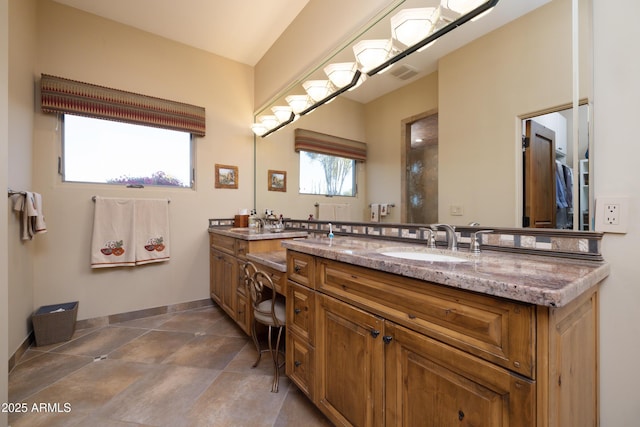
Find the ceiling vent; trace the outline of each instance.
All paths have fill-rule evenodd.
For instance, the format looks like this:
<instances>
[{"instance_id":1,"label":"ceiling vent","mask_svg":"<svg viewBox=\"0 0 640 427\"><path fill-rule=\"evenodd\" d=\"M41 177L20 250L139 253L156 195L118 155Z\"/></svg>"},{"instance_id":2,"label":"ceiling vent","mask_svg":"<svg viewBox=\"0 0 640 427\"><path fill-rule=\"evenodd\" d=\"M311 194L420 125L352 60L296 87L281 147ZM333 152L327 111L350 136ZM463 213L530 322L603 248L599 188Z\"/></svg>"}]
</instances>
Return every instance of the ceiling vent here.
<instances>
[{"instance_id":1,"label":"ceiling vent","mask_svg":"<svg viewBox=\"0 0 640 427\"><path fill-rule=\"evenodd\" d=\"M394 67L388 72L392 75L401 80L407 80L417 75L419 70L407 65L403 64L397 67Z\"/></svg>"}]
</instances>

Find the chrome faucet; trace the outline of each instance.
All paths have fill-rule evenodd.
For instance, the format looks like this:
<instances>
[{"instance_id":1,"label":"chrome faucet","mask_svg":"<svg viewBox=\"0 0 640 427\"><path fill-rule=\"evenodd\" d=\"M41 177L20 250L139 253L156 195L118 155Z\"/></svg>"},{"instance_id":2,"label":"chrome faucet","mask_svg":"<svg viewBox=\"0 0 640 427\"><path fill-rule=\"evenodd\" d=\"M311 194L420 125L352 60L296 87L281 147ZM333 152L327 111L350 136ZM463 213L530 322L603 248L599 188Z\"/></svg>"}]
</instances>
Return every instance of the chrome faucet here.
<instances>
[{"instance_id":1,"label":"chrome faucet","mask_svg":"<svg viewBox=\"0 0 640 427\"><path fill-rule=\"evenodd\" d=\"M453 251L457 251L457 238L455 230L455 227L447 224L432 224L431 227L432 230L436 231L441 228L445 230L446 234L447 242L447 248Z\"/></svg>"}]
</instances>

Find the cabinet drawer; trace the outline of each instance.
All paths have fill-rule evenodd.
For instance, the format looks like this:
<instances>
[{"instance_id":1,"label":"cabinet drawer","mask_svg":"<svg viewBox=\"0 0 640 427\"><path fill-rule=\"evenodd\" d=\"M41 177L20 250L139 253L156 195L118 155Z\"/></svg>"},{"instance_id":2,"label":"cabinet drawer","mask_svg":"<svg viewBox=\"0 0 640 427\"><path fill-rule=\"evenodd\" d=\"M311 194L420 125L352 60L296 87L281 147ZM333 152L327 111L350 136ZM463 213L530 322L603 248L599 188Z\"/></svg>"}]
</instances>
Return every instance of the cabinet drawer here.
<instances>
[{"instance_id":1,"label":"cabinet drawer","mask_svg":"<svg viewBox=\"0 0 640 427\"><path fill-rule=\"evenodd\" d=\"M286 274L263 264L258 263L254 263L258 270L262 271L270 277L274 285L276 292L279 294L286 296Z\"/></svg>"},{"instance_id":2,"label":"cabinet drawer","mask_svg":"<svg viewBox=\"0 0 640 427\"><path fill-rule=\"evenodd\" d=\"M288 285L286 303L286 320L288 328L313 345L314 343L314 335L315 297L315 292L305 287L289 281Z\"/></svg>"},{"instance_id":3,"label":"cabinet drawer","mask_svg":"<svg viewBox=\"0 0 640 427\"><path fill-rule=\"evenodd\" d=\"M318 258L318 289L324 292L412 329L531 378L535 378L535 364L533 347L535 312L533 306L503 299L451 288L422 281L389 274L365 268Z\"/></svg>"},{"instance_id":4,"label":"cabinet drawer","mask_svg":"<svg viewBox=\"0 0 640 427\"><path fill-rule=\"evenodd\" d=\"M210 243L212 247L222 252L226 253L230 255L235 255L235 241L237 240L231 237L218 234L210 234Z\"/></svg>"},{"instance_id":5,"label":"cabinet drawer","mask_svg":"<svg viewBox=\"0 0 640 427\"><path fill-rule=\"evenodd\" d=\"M248 241L246 241L239 239L234 239L235 241L235 255L240 259L244 260L246 259L246 255L248 252Z\"/></svg>"},{"instance_id":6,"label":"cabinet drawer","mask_svg":"<svg viewBox=\"0 0 640 427\"><path fill-rule=\"evenodd\" d=\"M314 348L307 343L304 339L300 338L294 333L287 329L286 358L286 374L312 401L314 396L313 390L314 378L313 374L314 370Z\"/></svg>"},{"instance_id":7,"label":"cabinet drawer","mask_svg":"<svg viewBox=\"0 0 640 427\"><path fill-rule=\"evenodd\" d=\"M287 270L289 279L310 288L315 289L315 270L314 257L310 255L296 252L288 250L287 253Z\"/></svg>"}]
</instances>

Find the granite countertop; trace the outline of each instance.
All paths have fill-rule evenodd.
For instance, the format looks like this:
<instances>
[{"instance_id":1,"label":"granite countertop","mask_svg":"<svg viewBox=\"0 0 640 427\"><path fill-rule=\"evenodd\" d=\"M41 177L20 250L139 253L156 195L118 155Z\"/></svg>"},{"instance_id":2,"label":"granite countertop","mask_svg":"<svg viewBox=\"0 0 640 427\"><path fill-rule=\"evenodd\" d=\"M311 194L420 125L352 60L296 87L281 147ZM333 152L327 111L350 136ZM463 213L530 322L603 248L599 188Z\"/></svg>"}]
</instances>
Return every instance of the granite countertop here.
<instances>
[{"instance_id":1,"label":"granite countertop","mask_svg":"<svg viewBox=\"0 0 640 427\"><path fill-rule=\"evenodd\" d=\"M286 250L282 250L269 252L262 252L250 253L246 254L246 258L250 260L272 268L279 272L286 273L287 269L286 260Z\"/></svg>"},{"instance_id":2,"label":"granite countertop","mask_svg":"<svg viewBox=\"0 0 640 427\"><path fill-rule=\"evenodd\" d=\"M538 305L554 307L564 306L598 283L610 273L610 267L606 262L584 261L555 257L525 255L486 251L478 255L474 255L462 250L457 252L440 249L428 249L425 245L395 242L364 238L336 237L330 240L326 237L311 237L307 239L295 239L283 241L282 246L289 249L308 254L453 287ZM452 263L412 260L382 255L384 251L427 252L445 254L465 258L465 262Z\"/></svg>"},{"instance_id":3,"label":"granite countertop","mask_svg":"<svg viewBox=\"0 0 640 427\"><path fill-rule=\"evenodd\" d=\"M308 231L292 230L284 230L280 232L271 232L273 231L263 229L259 231L247 227L243 228L223 227L211 227L207 230L211 233L215 233L243 240L257 240L280 239L285 239L305 237L308 235Z\"/></svg>"}]
</instances>

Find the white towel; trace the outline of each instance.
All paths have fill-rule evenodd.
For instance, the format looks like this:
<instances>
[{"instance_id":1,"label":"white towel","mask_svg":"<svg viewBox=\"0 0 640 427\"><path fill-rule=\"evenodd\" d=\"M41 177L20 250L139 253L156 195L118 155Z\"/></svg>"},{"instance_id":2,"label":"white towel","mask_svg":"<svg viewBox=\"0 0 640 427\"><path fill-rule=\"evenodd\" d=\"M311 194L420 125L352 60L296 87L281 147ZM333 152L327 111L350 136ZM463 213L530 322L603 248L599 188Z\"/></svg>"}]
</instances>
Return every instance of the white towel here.
<instances>
[{"instance_id":1,"label":"white towel","mask_svg":"<svg viewBox=\"0 0 640 427\"><path fill-rule=\"evenodd\" d=\"M370 221L373 222L379 222L379 214L380 208L379 204L375 203L373 203L372 205L371 203Z\"/></svg>"},{"instance_id":2,"label":"white towel","mask_svg":"<svg viewBox=\"0 0 640 427\"><path fill-rule=\"evenodd\" d=\"M380 217L383 217L388 215L388 204L386 203L382 204L380 204Z\"/></svg>"},{"instance_id":3,"label":"white towel","mask_svg":"<svg viewBox=\"0 0 640 427\"><path fill-rule=\"evenodd\" d=\"M143 200L136 200L135 207L135 230L136 236L135 261L136 265L140 265L157 262L168 261L170 257L169 226L168 200L164 199L147 199Z\"/></svg>"},{"instance_id":4,"label":"white towel","mask_svg":"<svg viewBox=\"0 0 640 427\"><path fill-rule=\"evenodd\" d=\"M34 193L28 192L26 197L31 201L28 204L28 211L31 218L32 227L34 234L39 234L47 232L46 225L44 219L42 196L38 193Z\"/></svg>"},{"instance_id":5,"label":"white towel","mask_svg":"<svg viewBox=\"0 0 640 427\"><path fill-rule=\"evenodd\" d=\"M351 219L350 214L350 204L346 203L341 203L343 204L336 204L335 207L335 220L338 221L348 221Z\"/></svg>"},{"instance_id":6,"label":"white towel","mask_svg":"<svg viewBox=\"0 0 640 427\"><path fill-rule=\"evenodd\" d=\"M30 240L37 234L45 233L47 232L42 205L42 197L39 193L27 192L24 194L16 194L12 196L13 202L13 207L14 211L18 212L20 216L21 226L21 240Z\"/></svg>"},{"instance_id":7,"label":"white towel","mask_svg":"<svg viewBox=\"0 0 640 427\"><path fill-rule=\"evenodd\" d=\"M336 221L336 213L335 204L327 203L319 203L318 208L318 219L325 221Z\"/></svg>"},{"instance_id":8,"label":"white towel","mask_svg":"<svg viewBox=\"0 0 640 427\"><path fill-rule=\"evenodd\" d=\"M135 201L130 199L104 198L96 197L95 204L94 220L91 250L91 268L97 268L127 266L134 266L136 258L135 247L135 238L134 215Z\"/></svg>"}]
</instances>

